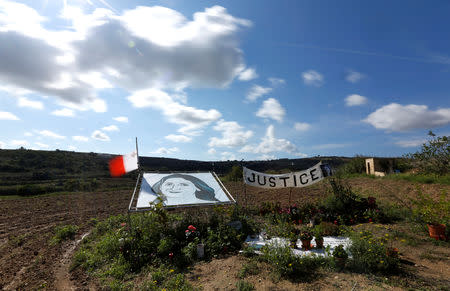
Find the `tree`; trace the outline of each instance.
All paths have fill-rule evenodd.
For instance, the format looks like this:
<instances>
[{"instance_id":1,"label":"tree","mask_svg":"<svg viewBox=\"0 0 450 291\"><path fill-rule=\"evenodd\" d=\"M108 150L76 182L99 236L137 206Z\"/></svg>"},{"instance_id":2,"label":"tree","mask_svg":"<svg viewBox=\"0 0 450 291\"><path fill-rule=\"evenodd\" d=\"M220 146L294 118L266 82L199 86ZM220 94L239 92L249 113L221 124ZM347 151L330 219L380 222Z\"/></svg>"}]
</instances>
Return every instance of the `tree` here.
<instances>
[{"instance_id":1,"label":"tree","mask_svg":"<svg viewBox=\"0 0 450 291\"><path fill-rule=\"evenodd\" d=\"M415 153L411 154L407 154L406 157L410 159L413 166L417 168L421 173L430 174L444 175L449 173L450 161L450 143L449 145L450 136L446 136L438 137L431 131L429 131L430 140L422 145L421 150Z\"/></svg>"}]
</instances>

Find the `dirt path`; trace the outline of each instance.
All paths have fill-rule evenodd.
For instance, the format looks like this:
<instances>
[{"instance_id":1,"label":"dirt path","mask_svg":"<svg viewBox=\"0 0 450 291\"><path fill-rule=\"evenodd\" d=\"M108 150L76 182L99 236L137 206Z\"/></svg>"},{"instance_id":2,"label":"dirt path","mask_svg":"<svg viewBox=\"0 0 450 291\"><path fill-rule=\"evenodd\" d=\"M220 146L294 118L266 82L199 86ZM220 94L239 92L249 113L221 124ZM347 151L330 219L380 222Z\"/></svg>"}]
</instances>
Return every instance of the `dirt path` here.
<instances>
[{"instance_id":1,"label":"dirt path","mask_svg":"<svg viewBox=\"0 0 450 291\"><path fill-rule=\"evenodd\" d=\"M72 224L80 227L80 234L88 231L90 227L88 223L91 218L97 218L102 219L114 214L125 213L131 195L130 191L117 191L115 192L91 193L75 193L68 195L53 196L8 200L0 200L0 289L7 290L14 290L19 289L26 290L33 289L54 290L77 290L70 280L69 269L71 257L77 242L67 245L50 246L49 241L53 235L52 231L55 226L61 224Z\"/></svg>"}]
</instances>

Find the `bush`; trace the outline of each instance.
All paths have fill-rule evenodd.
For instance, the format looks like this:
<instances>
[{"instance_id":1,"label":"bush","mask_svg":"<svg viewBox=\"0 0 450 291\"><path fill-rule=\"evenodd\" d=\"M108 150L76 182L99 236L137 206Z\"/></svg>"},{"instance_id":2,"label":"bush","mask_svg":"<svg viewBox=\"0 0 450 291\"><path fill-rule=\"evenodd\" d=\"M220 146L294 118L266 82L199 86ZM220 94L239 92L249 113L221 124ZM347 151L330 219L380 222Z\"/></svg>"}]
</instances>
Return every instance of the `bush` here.
<instances>
[{"instance_id":1,"label":"bush","mask_svg":"<svg viewBox=\"0 0 450 291\"><path fill-rule=\"evenodd\" d=\"M358 174L365 173L366 171L365 162L365 158L361 156L357 156L353 158L350 161L337 169L337 175L341 175L346 176L344 175Z\"/></svg>"},{"instance_id":2,"label":"bush","mask_svg":"<svg viewBox=\"0 0 450 291\"><path fill-rule=\"evenodd\" d=\"M352 234L352 243L349 248L352 258L349 263L350 268L356 271L369 273L370 272L391 273L397 271L399 266L399 259L392 256L388 256L387 239L382 237L378 238L374 237L370 231L363 231L362 232Z\"/></svg>"},{"instance_id":3,"label":"bush","mask_svg":"<svg viewBox=\"0 0 450 291\"><path fill-rule=\"evenodd\" d=\"M70 239L74 239L75 235L78 231L78 226L74 225L65 225L61 226L57 226L54 231L54 235L51 240L51 245L57 244L65 240Z\"/></svg>"},{"instance_id":4,"label":"bush","mask_svg":"<svg viewBox=\"0 0 450 291\"><path fill-rule=\"evenodd\" d=\"M255 288L252 283L246 281L240 280L239 280L236 285L237 290L240 291L251 291L255 290Z\"/></svg>"},{"instance_id":5,"label":"bush","mask_svg":"<svg viewBox=\"0 0 450 291\"><path fill-rule=\"evenodd\" d=\"M410 159L412 165L418 169L420 173L431 174L444 175L449 173L450 165L450 136L436 137L430 130L429 135L431 138L428 142L423 144L421 150L415 153L411 154L407 154L406 157Z\"/></svg>"},{"instance_id":6,"label":"bush","mask_svg":"<svg viewBox=\"0 0 450 291\"><path fill-rule=\"evenodd\" d=\"M294 280L298 280L300 279L307 280L314 276L315 276L315 272L326 259L322 258L308 256L302 257L298 257L293 254L291 248L287 247L272 248L270 247L263 247L263 259L270 264L271 264L276 275Z\"/></svg>"},{"instance_id":7,"label":"bush","mask_svg":"<svg viewBox=\"0 0 450 291\"><path fill-rule=\"evenodd\" d=\"M212 214L199 213L177 214L169 213L158 203L153 210L141 215L130 215L132 229L129 226L127 217L122 215L111 217L105 221L97 223L89 237L84 242L74 257L72 268L81 267L97 276L118 280L135 273L139 273L143 268L165 266L169 267L174 270L182 270L197 260L196 253L197 244L201 242L205 243L205 259L220 255L240 249L242 243L253 228L253 222L243 214L239 208L229 208L229 212L217 211ZM182 283L183 276L174 278L173 285L163 285L172 290L179 290L176 282ZM229 222L237 219L241 222L242 227L238 230L230 226Z\"/></svg>"}]
</instances>

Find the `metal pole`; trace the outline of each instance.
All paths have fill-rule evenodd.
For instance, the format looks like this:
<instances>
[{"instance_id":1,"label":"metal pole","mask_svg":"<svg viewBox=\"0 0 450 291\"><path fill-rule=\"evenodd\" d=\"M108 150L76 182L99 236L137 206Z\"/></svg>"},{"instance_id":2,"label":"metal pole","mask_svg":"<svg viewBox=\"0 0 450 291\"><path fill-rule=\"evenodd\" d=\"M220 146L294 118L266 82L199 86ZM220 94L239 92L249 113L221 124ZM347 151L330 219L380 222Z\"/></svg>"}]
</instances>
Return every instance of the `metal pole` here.
<instances>
[{"instance_id":1,"label":"metal pole","mask_svg":"<svg viewBox=\"0 0 450 291\"><path fill-rule=\"evenodd\" d=\"M292 191L292 187L289 187L289 208L291 205L291 199Z\"/></svg>"}]
</instances>

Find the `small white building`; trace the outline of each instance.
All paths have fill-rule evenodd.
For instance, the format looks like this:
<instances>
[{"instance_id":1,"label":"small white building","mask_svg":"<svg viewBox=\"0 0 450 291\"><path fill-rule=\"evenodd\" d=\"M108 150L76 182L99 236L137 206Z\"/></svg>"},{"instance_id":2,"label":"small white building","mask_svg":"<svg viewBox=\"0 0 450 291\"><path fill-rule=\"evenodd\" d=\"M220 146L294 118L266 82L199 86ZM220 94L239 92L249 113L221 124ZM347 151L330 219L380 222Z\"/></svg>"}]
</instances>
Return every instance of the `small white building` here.
<instances>
[{"instance_id":1,"label":"small white building","mask_svg":"<svg viewBox=\"0 0 450 291\"><path fill-rule=\"evenodd\" d=\"M365 160L366 170L366 174L370 175L381 176L385 176L385 175L393 173L393 169L394 161L393 159L385 158L366 158Z\"/></svg>"}]
</instances>

